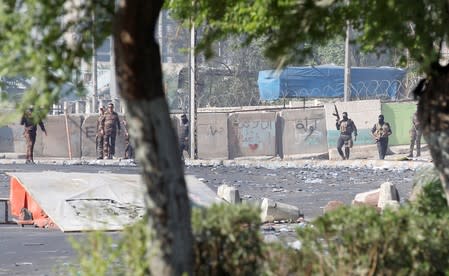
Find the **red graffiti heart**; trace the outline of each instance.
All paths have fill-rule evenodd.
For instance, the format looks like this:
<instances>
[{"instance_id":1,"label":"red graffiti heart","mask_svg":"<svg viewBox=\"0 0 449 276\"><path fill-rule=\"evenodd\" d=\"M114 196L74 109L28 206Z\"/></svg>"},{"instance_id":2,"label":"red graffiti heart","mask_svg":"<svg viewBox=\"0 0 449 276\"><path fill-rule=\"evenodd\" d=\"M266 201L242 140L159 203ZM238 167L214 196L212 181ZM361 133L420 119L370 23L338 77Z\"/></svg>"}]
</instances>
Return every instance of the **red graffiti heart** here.
<instances>
[{"instance_id":1,"label":"red graffiti heart","mask_svg":"<svg viewBox=\"0 0 449 276\"><path fill-rule=\"evenodd\" d=\"M256 150L258 148L258 144L249 144L249 148L252 150Z\"/></svg>"}]
</instances>

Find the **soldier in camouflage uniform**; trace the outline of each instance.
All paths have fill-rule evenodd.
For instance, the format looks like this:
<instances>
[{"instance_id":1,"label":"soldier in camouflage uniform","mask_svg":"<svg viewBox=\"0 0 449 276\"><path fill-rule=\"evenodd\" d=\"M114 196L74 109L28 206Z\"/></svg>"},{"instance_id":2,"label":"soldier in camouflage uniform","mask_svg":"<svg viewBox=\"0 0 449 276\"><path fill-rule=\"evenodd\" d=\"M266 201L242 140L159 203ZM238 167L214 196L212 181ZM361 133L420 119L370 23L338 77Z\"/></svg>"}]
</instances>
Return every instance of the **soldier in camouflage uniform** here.
<instances>
[{"instance_id":1,"label":"soldier in camouflage uniform","mask_svg":"<svg viewBox=\"0 0 449 276\"><path fill-rule=\"evenodd\" d=\"M96 137L96 151L97 159L103 159L103 153L104 135L104 131L102 127L102 121L104 118L105 111L105 107L103 106L102 105L99 109L99 116L97 120L97 124L96 129L97 130Z\"/></svg>"},{"instance_id":2,"label":"soldier in camouflage uniform","mask_svg":"<svg viewBox=\"0 0 449 276\"><path fill-rule=\"evenodd\" d=\"M351 119L348 118L348 116L347 112L342 112L343 119L339 121L338 120L337 118L336 126L337 130L340 130L340 135L337 144L337 149L339 154L342 158L344 160L348 160L349 158L350 153L350 149L353 146L352 133L354 133L354 140L356 140L357 136L357 129L354 123ZM344 155L342 150L343 144L345 148L345 150Z\"/></svg>"},{"instance_id":3,"label":"soldier in camouflage uniform","mask_svg":"<svg viewBox=\"0 0 449 276\"><path fill-rule=\"evenodd\" d=\"M410 149L408 157L413 157L413 152L415 144L416 142L416 156L418 157L420 156L421 146L422 129L421 129L419 120L418 119L417 113L416 111L413 115L412 120L412 127L409 132L410 136Z\"/></svg>"},{"instance_id":4,"label":"soldier in camouflage uniform","mask_svg":"<svg viewBox=\"0 0 449 276\"><path fill-rule=\"evenodd\" d=\"M108 109L105 113L102 121L101 122L101 127L104 132L104 152L103 157L108 159L112 159L115 154L115 145L116 135L119 134L120 136L120 123L118 114L113 110L114 106L111 102L108 105Z\"/></svg>"},{"instance_id":5,"label":"soldier in camouflage uniform","mask_svg":"<svg viewBox=\"0 0 449 276\"><path fill-rule=\"evenodd\" d=\"M182 161L184 159L183 154L184 150L188 151L189 147L189 137L190 133L189 124L189 120L188 120L186 115L184 113L181 117L181 129L179 137L180 150L181 156Z\"/></svg>"},{"instance_id":6,"label":"soldier in camouflage uniform","mask_svg":"<svg viewBox=\"0 0 449 276\"><path fill-rule=\"evenodd\" d=\"M125 159L134 159L134 149L130 143L130 139L128 130L128 126L126 118L124 118L123 120L123 124L125 133Z\"/></svg>"},{"instance_id":7,"label":"soldier in camouflage uniform","mask_svg":"<svg viewBox=\"0 0 449 276\"><path fill-rule=\"evenodd\" d=\"M27 147L26 154L26 164L34 164L34 160L33 155L37 132L37 125L33 120L32 116L33 108L29 108L22 117L21 120L21 125L24 125L24 136L26 140ZM39 125L41 129L47 137L47 133L46 130L42 121L39 121Z\"/></svg>"},{"instance_id":8,"label":"soldier in camouflage uniform","mask_svg":"<svg viewBox=\"0 0 449 276\"><path fill-rule=\"evenodd\" d=\"M376 123L373 127L371 131L371 133L376 142L379 156L379 159L383 160L385 157L388 147L388 136L392 135L392 131L390 125L390 124L384 121L384 117L381 113L378 118L378 123Z\"/></svg>"}]
</instances>

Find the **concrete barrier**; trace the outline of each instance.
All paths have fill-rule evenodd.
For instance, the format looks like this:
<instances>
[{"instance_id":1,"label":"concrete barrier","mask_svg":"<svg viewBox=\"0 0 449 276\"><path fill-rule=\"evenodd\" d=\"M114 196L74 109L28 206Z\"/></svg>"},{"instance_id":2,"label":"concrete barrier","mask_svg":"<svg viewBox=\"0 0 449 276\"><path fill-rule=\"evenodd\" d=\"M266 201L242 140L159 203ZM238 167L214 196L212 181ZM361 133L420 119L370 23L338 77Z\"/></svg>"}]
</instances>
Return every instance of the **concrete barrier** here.
<instances>
[{"instance_id":1,"label":"concrete barrier","mask_svg":"<svg viewBox=\"0 0 449 276\"><path fill-rule=\"evenodd\" d=\"M86 116L83 122L81 129L81 148L82 156L92 158L96 157L96 130L98 115L96 114L91 114ZM119 114L121 129L120 136L117 132L115 147L115 158L123 158L125 151L125 139L123 123L123 115Z\"/></svg>"},{"instance_id":2,"label":"concrete barrier","mask_svg":"<svg viewBox=\"0 0 449 276\"><path fill-rule=\"evenodd\" d=\"M198 113L198 118L197 127L198 135L197 139L198 143L198 158L203 159L227 159L229 155L228 152L228 115L225 113Z\"/></svg>"},{"instance_id":3,"label":"concrete barrier","mask_svg":"<svg viewBox=\"0 0 449 276\"><path fill-rule=\"evenodd\" d=\"M263 112L257 112L237 113L230 115L228 122L229 157L232 158L240 157L263 156L276 156L276 112Z\"/></svg>"},{"instance_id":4,"label":"concrete barrier","mask_svg":"<svg viewBox=\"0 0 449 276\"><path fill-rule=\"evenodd\" d=\"M81 115L77 115L69 114L67 117L67 125L69 136L69 140L67 136L65 115L48 116L44 122L48 135L47 137L41 133L38 134L42 140L42 147L35 147L35 152L36 156L55 157L69 157L69 151L68 142L70 139L72 158L81 158L81 139L80 135L83 118Z\"/></svg>"},{"instance_id":5,"label":"concrete barrier","mask_svg":"<svg viewBox=\"0 0 449 276\"><path fill-rule=\"evenodd\" d=\"M16 124L10 124L6 126L0 127L0 152L5 153L9 152L22 153L26 153L26 142L23 133L25 128L18 123ZM38 137L40 134L38 132Z\"/></svg>"},{"instance_id":6,"label":"concrete barrier","mask_svg":"<svg viewBox=\"0 0 449 276\"><path fill-rule=\"evenodd\" d=\"M301 216L299 208L295 206L283 203L276 202L267 198L264 198L261 204L261 222L272 222L278 220L290 220L295 221Z\"/></svg>"},{"instance_id":7,"label":"concrete barrier","mask_svg":"<svg viewBox=\"0 0 449 276\"><path fill-rule=\"evenodd\" d=\"M291 156L299 154L323 153L328 151L327 142L326 121L324 108L318 108L316 109L286 110L280 112L279 123L279 133L280 137L277 141L281 144L278 147L280 156L282 157Z\"/></svg>"}]
</instances>

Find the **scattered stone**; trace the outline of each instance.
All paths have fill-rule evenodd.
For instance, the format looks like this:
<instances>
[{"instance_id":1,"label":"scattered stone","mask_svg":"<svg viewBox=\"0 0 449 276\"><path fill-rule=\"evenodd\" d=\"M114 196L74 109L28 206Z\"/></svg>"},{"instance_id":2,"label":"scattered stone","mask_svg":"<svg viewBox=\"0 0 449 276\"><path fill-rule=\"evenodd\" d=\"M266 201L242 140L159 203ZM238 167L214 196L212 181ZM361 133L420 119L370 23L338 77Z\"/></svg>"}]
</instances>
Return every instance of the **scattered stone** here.
<instances>
[{"instance_id":1,"label":"scattered stone","mask_svg":"<svg viewBox=\"0 0 449 276\"><path fill-rule=\"evenodd\" d=\"M237 204L241 203L240 194L239 196L239 191L234 187L229 186L225 184L218 186L218 188L217 193L218 197L232 204Z\"/></svg>"},{"instance_id":2,"label":"scattered stone","mask_svg":"<svg viewBox=\"0 0 449 276\"><path fill-rule=\"evenodd\" d=\"M288 243L288 246L296 250L300 250L302 246L302 245L301 241L297 240L296 241Z\"/></svg>"},{"instance_id":3,"label":"scattered stone","mask_svg":"<svg viewBox=\"0 0 449 276\"><path fill-rule=\"evenodd\" d=\"M314 184L321 183L324 181L321 179L318 178L314 179L307 179L306 178L305 183Z\"/></svg>"},{"instance_id":4,"label":"scattered stone","mask_svg":"<svg viewBox=\"0 0 449 276\"><path fill-rule=\"evenodd\" d=\"M330 201L324 206L323 210L323 214L325 214L329 212L333 211L345 205L342 201Z\"/></svg>"},{"instance_id":5,"label":"scattered stone","mask_svg":"<svg viewBox=\"0 0 449 276\"><path fill-rule=\"evenodd\" d=\"M296 220L300 216L300 212L298 207L283 203L276 202L267 198L264 198L261 205L261 219L263 222L267 222L283 220Z\"/></svg>"},{"instance_id":6,"label":"scattered stone","mask_svg":"<svg viewBox=\"0 0 449 276\"><path fill-rule=\"evenodd\" d=\"M276 235L270 234L269 235L265 235L264 237L264 241L267 243L271 243L278 242L279 240L279 239Z\"/></svg>"}]
</instances>

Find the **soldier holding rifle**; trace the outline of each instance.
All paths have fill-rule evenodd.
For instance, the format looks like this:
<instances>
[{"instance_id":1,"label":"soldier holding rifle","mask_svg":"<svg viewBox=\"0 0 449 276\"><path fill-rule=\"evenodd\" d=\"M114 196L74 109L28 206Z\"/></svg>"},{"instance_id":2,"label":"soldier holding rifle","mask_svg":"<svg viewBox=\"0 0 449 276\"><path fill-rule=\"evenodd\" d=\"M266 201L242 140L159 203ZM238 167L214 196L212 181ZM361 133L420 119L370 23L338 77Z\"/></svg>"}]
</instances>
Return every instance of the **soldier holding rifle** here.
<instances>
[{"instance_id":1,"label":"soldier holding rifle","mask_svg":"<svg viewBox=\"0 0 449 276\"><path fill-rule=\"evenodd\" d=\"M354 123L348 116L347 112L342 112L342 120L341 120L336 106L334 105L335 109L335 113L332 114L337 117L336 122L336 128L340 131L340 135L337 142L337 149L339 154L343 160L348 160L350 155L350 149L353 146L352 133L354 133L354 140L358 139L357 138L357 129ZM343 153L342 149L343 145L345 152Z\"/></svg>"},{"instance_id":2,"label":"soldier holding rifle","mask_svg":"<svg viewBox=\"0 0 449 276\"><path fill-rule=\"evenodd\" d=\"M384 117L381 113L378 118L378 122L374 125L371 131L371 135L372 135L376 142L379 156L379 159L383 160L385 157L387 151L388 145L388 137L392 134L392 130L391 129L390 124L384 121Z\"/></svg>"}]
</instances>

